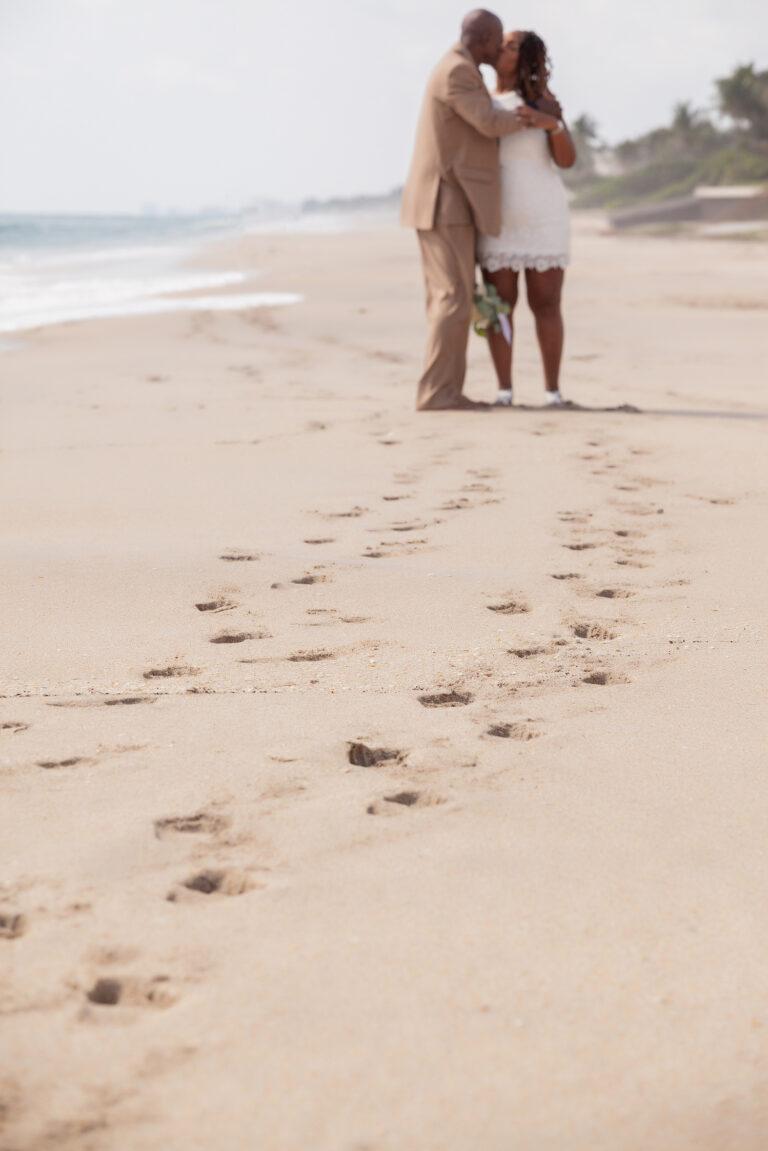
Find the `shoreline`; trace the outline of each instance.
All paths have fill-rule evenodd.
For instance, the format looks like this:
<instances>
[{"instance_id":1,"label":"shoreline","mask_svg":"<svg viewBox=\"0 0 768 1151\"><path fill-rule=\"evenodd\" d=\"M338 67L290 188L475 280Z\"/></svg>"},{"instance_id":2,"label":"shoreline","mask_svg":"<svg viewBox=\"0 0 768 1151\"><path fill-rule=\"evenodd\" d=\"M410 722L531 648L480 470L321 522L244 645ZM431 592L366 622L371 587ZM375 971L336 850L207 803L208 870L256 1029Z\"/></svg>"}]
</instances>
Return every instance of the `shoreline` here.
<instances>
[{"instance_id":1,"label":"shoreline","mask_svg":"<svg viewBox=\"0 0 768 1151\"><path fill-rule=\"evenodd\" d=\"M385 232L402 234L397 218L393 213L378 212L340 217L320 213L306 220L275 221L222 234L211 233L194 239L186 237L184 250L168 240L162 272L147 262L143 291L126 280L122 299L80 305L83 309L96 308L102 311L61 317L0 330L0 351L6 351L10 340L62 324L89 323L99 319L118 319L174 312L174 301L180 301L178 310L197 309L196 298L211 298L210 308L270 307L270 292L261 300L259 291L237 292L237 288L255 287L265 270L253 266L252 252L270 252L271 241L327 240L357 237L365 244L367 237ZM574 231L578 237L600 236L620 242L674 243L763 244L768 237L759 232L731 234L719 231L710 235L705 227L684 225L639 230L633 234L612 230L603 210L583 210L573 214ZM109 248L84 251L73 249L66 255L57 254L55 265L72 273L83 261L107 263L117 253ZM299 292L283 293L277 288L273 293L276 305L298 302ZM181 277L185 271L190 275L206 271L211 282L184 284ZM129 246L120 250L125 257L139 258L144 250L140 245L133 254ZM237 294L250 297L237 304L225 301ZM180 283L163 285L163 278L175 277ZM230 284L218 282L227 275L234 281ZM164 248L152 248L156 260Z\"/></svg>"}]
</instances>

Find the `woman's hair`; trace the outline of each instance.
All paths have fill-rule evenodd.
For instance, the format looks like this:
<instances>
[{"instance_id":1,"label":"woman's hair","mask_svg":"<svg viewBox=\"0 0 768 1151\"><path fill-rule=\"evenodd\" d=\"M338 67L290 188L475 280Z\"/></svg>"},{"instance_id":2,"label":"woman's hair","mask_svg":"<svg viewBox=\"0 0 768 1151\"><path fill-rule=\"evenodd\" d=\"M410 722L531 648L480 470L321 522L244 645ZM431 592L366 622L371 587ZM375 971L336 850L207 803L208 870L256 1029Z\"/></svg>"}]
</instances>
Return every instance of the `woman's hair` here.
<instances>
[{"instance_id":1,"label":"woman's hair","mask_svg":"<svg viewBox=\"0 0 768 1151\"><path fill-rule=\"evenodd\" d=\"M544 95L548 83L550 68L548 53L544 41L534 32L526 31L518 45L518 64L517 87L518 94L527 102L534 103Z\"/></svg>"}]
</instances>

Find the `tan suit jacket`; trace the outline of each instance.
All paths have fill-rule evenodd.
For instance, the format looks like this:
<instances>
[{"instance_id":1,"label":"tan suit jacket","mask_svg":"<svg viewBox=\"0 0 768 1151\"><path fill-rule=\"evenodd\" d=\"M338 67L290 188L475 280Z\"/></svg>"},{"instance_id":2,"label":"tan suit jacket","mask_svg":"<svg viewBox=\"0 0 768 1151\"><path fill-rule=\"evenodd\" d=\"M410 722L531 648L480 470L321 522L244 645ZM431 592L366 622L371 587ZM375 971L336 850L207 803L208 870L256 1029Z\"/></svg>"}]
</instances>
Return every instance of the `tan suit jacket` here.
<instances>
[{"instance_id":1,"label":"tan suit jacket","mask_svg":"<svg viewBox=\"0 0 768 1151\"><path fill-rule=\"evenodd\" d=\"M469 51L459 42L441 59L429 79L419 120L412 163L403 193L401 219L404 226L430 231L435 225L436 206L442 183L441 220L448 224L473 223L483 234L498 235L501 225L498 138L521 129L514 112L495 108L480 72Z\"/></svg>"}]
</instances>

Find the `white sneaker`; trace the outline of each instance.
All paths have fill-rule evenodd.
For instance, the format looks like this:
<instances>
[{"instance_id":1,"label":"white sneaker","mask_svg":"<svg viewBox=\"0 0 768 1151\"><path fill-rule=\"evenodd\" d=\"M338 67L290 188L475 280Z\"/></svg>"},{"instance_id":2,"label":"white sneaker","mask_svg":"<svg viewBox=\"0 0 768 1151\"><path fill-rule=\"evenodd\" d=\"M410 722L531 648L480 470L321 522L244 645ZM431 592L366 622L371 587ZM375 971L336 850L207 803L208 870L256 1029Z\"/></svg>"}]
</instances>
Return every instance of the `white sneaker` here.
<instances>
[{"instance_id":1,"label":"white sneaker","mask_svg":"<svg viewBox=\"0 0 768 1151\"><path fill-rule=\"evenodd\" d=\"M512 390L499 390L493 406L506 407L513 406L513 394Z\"/></svg>"},{"instance_id":2,"label":"white sneaker","mask_svg":"<svg viewBox=\"0 0 768 1151\"><path fill-rule=\"evenodd\" d=\"M545 391L545 404L548 406L563 406L567 403L562 396L559 390L554 391Z\"/></svg>"}]
</instances>

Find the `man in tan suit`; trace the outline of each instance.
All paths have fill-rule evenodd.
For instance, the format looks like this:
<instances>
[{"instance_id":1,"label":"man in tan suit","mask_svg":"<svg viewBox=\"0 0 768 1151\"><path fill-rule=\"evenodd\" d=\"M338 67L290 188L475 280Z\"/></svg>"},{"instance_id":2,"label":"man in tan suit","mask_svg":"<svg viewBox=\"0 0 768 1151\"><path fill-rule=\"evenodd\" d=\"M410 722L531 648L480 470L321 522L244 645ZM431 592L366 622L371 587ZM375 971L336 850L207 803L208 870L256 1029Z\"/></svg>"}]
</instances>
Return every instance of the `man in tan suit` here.
<instances>
[{"instance_id":1,"label":"man in tan suit","mask_svg":"<svg viewBox=\"0 0 768 1151\"><path fill-rule=\"evenodd\" d=\"M461 39L438 64L428 82L417 130L413 159L403 195L401 223L417 229L425 278L429 332L424 371L419 383L417 409L481 409L489 405L474 403L462 395L475 280L475 252L477 231L496 236L501 231L498 138L525 128L527 110L509 111L495 108L481 75L479 64L495 64L502 48L503 28L499 18L486 10L471 12L462 23Z\"/></svg>"}]
</instances>

